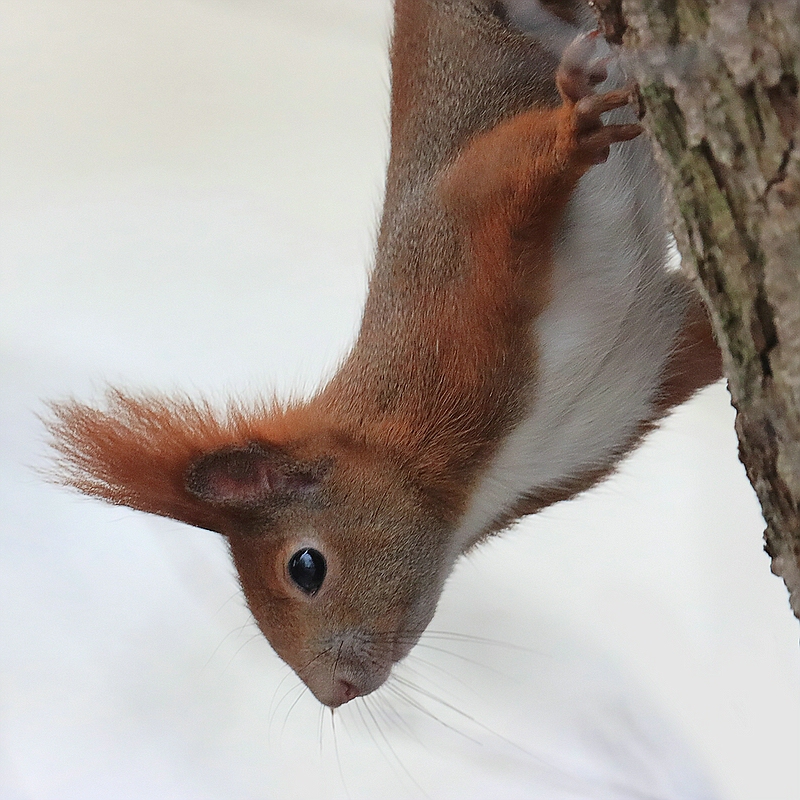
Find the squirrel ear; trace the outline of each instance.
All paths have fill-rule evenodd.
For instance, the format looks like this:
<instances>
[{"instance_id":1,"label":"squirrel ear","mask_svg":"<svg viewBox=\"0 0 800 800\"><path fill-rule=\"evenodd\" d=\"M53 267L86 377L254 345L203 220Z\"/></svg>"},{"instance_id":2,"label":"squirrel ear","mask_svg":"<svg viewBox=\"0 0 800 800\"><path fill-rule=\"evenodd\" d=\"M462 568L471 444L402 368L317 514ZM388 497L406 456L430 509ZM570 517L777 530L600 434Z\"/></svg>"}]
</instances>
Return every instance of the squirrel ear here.
<instances>
[{"instance_id":1,"label":"squirrel ear","mask_svg":"<svg viewBox=\"0 0 800 800\"><path fill-rule=\"evenodd\" d=\"M314 472L294 463L282 450L259 443L251 443L247 446L222 449L202 456L190 465L185 478L185 485L188 491L200 499L215 505L230 506L242 508L254 508L279 495L286 496L314 488L318 480Z\"/></svg>"}]
</instances>

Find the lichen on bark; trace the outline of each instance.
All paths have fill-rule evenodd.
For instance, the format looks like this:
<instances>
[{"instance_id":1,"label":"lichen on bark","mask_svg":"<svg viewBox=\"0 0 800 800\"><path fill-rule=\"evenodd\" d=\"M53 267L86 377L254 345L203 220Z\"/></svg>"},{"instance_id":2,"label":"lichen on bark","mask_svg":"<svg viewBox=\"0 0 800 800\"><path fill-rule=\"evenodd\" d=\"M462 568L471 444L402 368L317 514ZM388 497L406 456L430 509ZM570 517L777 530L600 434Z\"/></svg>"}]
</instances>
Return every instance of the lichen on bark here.
<instances>
[{"instance_id":1,"label":"lichen on bark","mask_svg":"<svg viewBox=\"0 0 800 800\"><path fill-rule=\"evenodd\" d=\"M732 401L736 409L741 458L759 498L767 524L765 539L773 570L785 580L794 614L800 619L800 103L800 3L790 0L595 0L608 39L621 42L640 89L648 129L667 185L671 222L685 270L694 279L708 305L722 351Z\"/></svg>"}]
</instances>

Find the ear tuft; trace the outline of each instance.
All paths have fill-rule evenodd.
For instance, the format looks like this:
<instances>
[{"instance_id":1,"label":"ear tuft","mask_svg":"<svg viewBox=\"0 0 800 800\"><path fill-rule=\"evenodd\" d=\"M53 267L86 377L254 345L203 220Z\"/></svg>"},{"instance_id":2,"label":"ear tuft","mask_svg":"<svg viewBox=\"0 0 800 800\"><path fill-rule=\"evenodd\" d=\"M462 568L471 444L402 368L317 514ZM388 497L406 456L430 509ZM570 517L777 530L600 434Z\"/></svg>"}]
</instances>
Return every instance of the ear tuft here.
<instances>
[{"instance_id":1,"label":"ear tuft","mask_svg":"<svg viewBox=\"0 0 800 800\"><path fill-rule=\"evenodd\" d=\"M49 479L111 503L165 516L224 534L229 530L234 503L245 512L267 488L278 492L278 502L313 493L327 468L324 462L298 463L279 445L246 443L281 442L312 436L320 428L320 418L301 407L289 409L262 401L249 407L232 402L225 411L217 411L206 401L192 402L188 398L132 395L113 389L108 392L106 408L97 408L72 401L51 404L49 413L43 419L52 436L51 444L55 452L54 468L47 473ZM230 469L220 469L226 454Z\"/></svg>"}]
</instances>

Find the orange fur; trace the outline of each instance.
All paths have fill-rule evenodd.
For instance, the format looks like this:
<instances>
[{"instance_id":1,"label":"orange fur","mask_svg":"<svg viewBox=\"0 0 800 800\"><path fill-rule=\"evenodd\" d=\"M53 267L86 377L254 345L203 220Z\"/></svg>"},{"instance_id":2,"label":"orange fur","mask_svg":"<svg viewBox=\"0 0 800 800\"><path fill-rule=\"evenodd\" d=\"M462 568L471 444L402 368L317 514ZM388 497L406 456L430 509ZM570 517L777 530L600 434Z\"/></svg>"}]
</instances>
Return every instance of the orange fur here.
<instances>
[{"instance_id":1,"label":"orange fur","mask_svg":"<svg viewBox=\"0 0 800 800\"><path fill-rule=\"evenodd\" d=\"M200 527L220 532L226 531L225 514L189 495L185 487L185 476L189 465L201 455L230 445L244 445L251 441L284 443L319 425L306 409L282 406L274 402L248 408L232 402L223 414L204 402L196 403L187 399L145 395L127 395L116 389L107 393L107 409L101 410L74 402L51 404L53 417L46 422L53 437L53 446L59 455L56 466L58 479L84 493L115 504L169 517Z\"/></svg>"},{"instance_id":2,"label":"orange fur","mask_svg":"<svg viewBox=\"0 0 800 800\"><path fill-rule=\"evenodd\" d=\"M687 312L684 326L675 345L674 351L665 371L662 383L656 399L659 415L689 399L699 389L723 378L722 357L715 339L707 309L698 295L693 295Z\"/></svg>"},{"instance_id":3,"label":"orange fur","mask_svg":"<svg viewBox=\"0 0 800 800\"><path fill-rule=\"evenodd\" d=\"M57 453L60 480L92 496L226 534L245 594L260 628L321 701L333 707L378 687L427 625L459 548L453 536L488 465L523 420L538 376L540 354L531 330L551 302L556 234L581 175L607 157L609 145L636 137L638 125L604 125L599 115L628 102L625 89L595 95L590 86L600 80L580 60L590 41L581 39L566 52L555 84L556 63L549 48L507 25L488 0L439 3L428 0L397 0L393 48L391 155L375 268L357 342L332 380L308 401L286 405L268 402L247 407L232 402L222 414L206 403L110 391L105 411L72 402L54 405L49 426ZM483 534L494 533L520 516L578 492L606 474L658 414L716 376L712 344L701 317L692 318L663 380L660 404L602 465L590 463L557 488L519 498L514 508L501 508ZM308 547L322 554L329 569L318 591L305 591L290 574L291 558ZM559 4L566 18L572 3Z\"/></svg>"}]
</instances>

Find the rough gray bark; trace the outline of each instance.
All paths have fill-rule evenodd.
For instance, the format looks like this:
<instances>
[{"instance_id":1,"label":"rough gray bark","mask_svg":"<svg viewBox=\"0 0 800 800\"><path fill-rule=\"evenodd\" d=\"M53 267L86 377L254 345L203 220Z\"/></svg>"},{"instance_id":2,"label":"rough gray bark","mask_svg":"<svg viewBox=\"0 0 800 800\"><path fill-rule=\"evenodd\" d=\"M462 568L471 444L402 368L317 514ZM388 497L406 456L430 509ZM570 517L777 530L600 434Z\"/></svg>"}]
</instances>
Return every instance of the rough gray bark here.
<instances>
[{"instance_id":1,"label":"rough gray bark","mask_svg":"<svg viewBox=\"0 0 800 800\"><path fill-rule=\"evenodd\" d=\"M646 111L644 122L654 140L671 197L671 223L686 270L697 282L709 308L722 350L731 396L736 409L741 458L760 501L767 524L765 539L773 571L785 581L794 613L800 620L800 107L797 100L800 75L800 0L749 1L745 0L595 0L607 36L627 51Z\"/></svg>"}]
</instances>

